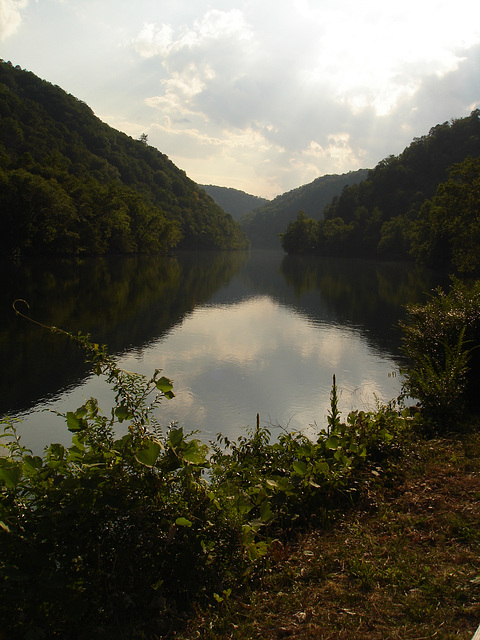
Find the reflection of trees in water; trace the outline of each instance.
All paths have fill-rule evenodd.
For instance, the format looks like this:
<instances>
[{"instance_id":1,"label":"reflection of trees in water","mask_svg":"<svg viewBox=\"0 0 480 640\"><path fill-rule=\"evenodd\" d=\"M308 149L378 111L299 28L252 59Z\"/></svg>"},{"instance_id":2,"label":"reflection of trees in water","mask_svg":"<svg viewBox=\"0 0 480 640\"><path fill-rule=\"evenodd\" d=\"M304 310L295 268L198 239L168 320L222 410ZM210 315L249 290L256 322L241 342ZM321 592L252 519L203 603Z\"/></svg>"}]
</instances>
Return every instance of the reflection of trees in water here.
<instances>
[{"instance_id":1,"label":"reflection of trees in water","mask_svg":"<svg viewBox=\"0 0 480 640\"><path fill-rule=\"evenodd\" d=\"M80 352L62 336L52 335L15 316L10 306L15 298L28 300L33 318L49 326L57 326L72 332L90 333L94 341L107 344L111 354L135 348L139 348L161 336L198 305L207 302L214 292L228 282L244 263L248 254L244 252L213 252L181 255L177 258L140 256L59 260L26 260L18 264L6 263L1 272L1 303L3 310L0 331L0 356L2 363L8 363L9 375L0 389L0 413L25 408L39 399L78 382L89 371Z\"/></svg>"},{"instance_id":2,"label":"reflection of trees in water","mask_svg":"<svg viewBox=\"0 0 480 640\"><path fill-rule=\"evenodd\" d=\"M0 272L2 319L0 327L0 356L9 373L0 389L0 412L16 410L30 406L39 399L79 382L89 372L81 353L63 337L51 335L15 316L10 306L16 297L28 300L34 318L45 324L90 334L95 341L107 344L111 354L140 349L164 335L197 306L209 302L228 304L255 295L267 295L280 304L293 308L316 323L335 323L358 327L374 347L392 354L398 351L399 335L391 329L402 317L404 304L421 299L437 282L435 276L407 265L304 257L284 256L281 252L254 251L242 252L183 253L171 258L138 256L63 260L34 260L5 265Z\"/></svg>"},{"instance_id":3,"label":"reflection of trees in water","mask_svg":"<svg viewBox=\"0 0 480 640\"><path fill-rule=\"evenodd\" d=\"M423 300L426 294L445 279L440 274L418 268L412 265L399 263L384 263L372 261L293 256L285 256L281 264L281 270L287 283L291 287L298 299L302 298L302 307L313 319L318 319L318 312L338 322L359 327L381 348L387 349L392 353L398 352L399 340L394 328L404 316L406 304Z\"/></svg>"}]
</instances>

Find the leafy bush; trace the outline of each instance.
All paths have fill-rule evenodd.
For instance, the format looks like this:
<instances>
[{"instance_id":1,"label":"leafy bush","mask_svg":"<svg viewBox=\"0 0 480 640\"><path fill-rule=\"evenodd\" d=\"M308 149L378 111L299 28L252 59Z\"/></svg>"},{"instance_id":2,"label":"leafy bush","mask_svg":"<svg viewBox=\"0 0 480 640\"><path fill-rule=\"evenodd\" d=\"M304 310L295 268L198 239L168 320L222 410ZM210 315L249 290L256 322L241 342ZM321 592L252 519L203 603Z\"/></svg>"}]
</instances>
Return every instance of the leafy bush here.
<instances>
[{"instance_id":1,"label":"leafy bush","mask_svg":"<svg viewBox=\"0 0 480 640\"><path fill-rule=\"evenodd\" d=\"M152 409L159 401L173 396L171 382L157 371L151 379L120 370L102 348L79 336L75 338L91 354L96 374L105 374L116 392L116 403L109 416L103 415L92 398L76 411L65 414L68 429L73 433L71 447L52 443L41 458L22 447L13 424L6 424L3 438L6 455L0 459L0 521L1 576L0 583L2 617L5 627L18 634L49 633L48 637L92 637L92 628L102 637L119 636L123 627L131 630L132 620L137 631L158 631L181 613L202 590L211 593L217 590L223 567L232 562L239 547L237 532L227 521L202 476L207 460L208 448L197 440L185 436L182 429L172 426L164 436L152 420ZM129 424L125 434L119 437L115 434L119 423ZM157 395L150 407L146 402L153 390Z\"/></svg>"},{"instance_id":2,"label":"leafy bush","mask_svg":"<svg viewBox=\"0 0 480 640\"><path fill-rule=\"evenodd\" d=\"M212 484L218 494L235 509L249 518L247 534L253 530L264 546L250 549L252 558L274 538L289 536L289 532L311 526L324 526L354 504L367 488L369 481L387 473L392 462L403 454L412 428L412 419L409 409L400 410L392 405L381 407L372 412L354 411L349 414L346 422L342 422L337 407L336 381L334 376L331 398L331 408L327 430L321 431L315 442L299 432L283 432L276 442L272 443L268 429L260 427L258 420L256 429L247 437L241 437L234 443L221 436L212 456Z\"/></svg>"},{"instance_id":3,"label":"leafy bush","mask_svg":"<svg viewBox=\"0 0 480 640\"><path fill-rule=\"evenodd\" d=\"M438 289L425 305L409 305L407 320L402 324L403 334L403 350L410 362L405 373L405 392L419 400L425 415L440 430L454 428L464 416L466 409L478 409L477 386L480 374L480 362L477 347L480 343L480 280L470 286L455 279L448 293Z\"/></svg>"}]
</instances>

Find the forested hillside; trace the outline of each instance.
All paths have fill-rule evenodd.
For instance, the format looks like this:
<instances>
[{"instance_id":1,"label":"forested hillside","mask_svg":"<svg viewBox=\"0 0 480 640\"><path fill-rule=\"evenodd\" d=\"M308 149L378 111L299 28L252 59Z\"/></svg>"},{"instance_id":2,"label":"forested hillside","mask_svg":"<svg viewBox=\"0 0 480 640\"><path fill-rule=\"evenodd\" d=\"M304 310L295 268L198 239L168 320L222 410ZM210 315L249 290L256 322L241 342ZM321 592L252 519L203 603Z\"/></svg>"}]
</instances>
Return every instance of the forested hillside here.
<instances>
[{"instance_id":1,"label":"forested hillside","mask_svg":"<svg viewBox=\"0 0 480 640\"><path fill-rule=\"evenodd\" d=\"M267 199L252 195L238 189L223 187L212 185L198 185L202 188L221 206L223 210L231 214L236 221L244 214L269 202Z\"/></svg>"},{"instance_id":2,"label":"forested hillside","mask_svg":"<svg viewBox=\"0 0 480 640\"><path fill-rule=\"evenodd\" d=\"M288 223L294 220L297 214L301 210L307 215L317 220L322 217L324 207L348 185L353 185L365 179L368 174L368 169L364 169L341 175L327 175L318 178L311 183L304 185L277 197L263 206L255 209L241 217L240 222L241 228L249 237L253 246L269 248L280 247L279 234L283 233Z\"/></svg>"},{"instance_id":3,"label":"forested hillside","mask_svg":"<svg viewBox=\"0 0 480 640\"><path fill-rule=\"evenodd\" d=\"M249 243L235 221L162 153L147 144L148 136L135 140L103 123L85 103L29 72L0 61L0 246L3 255L19 252L29 254L93 254L139 252L163 252L172 248L219 249L245 248Z\"/></svg>"},{"instance_id":4,"label":"forested hillside","mask_svg":"<svg viewBox=\"0 0 480 640\"><path fill-rule=\"evenodd\" d=\"M363 182L346 189L325 208L324 219L319 222L302 214L287 229L282 240L283 248L290 253L318 253L326 255L352 255L389 258L401 258L414 257L417 261L434 266L452 265L459 271L471 272L480 269L480 110L476 109L467 117L440 124L432 128L427 135L417 138L398 156L390 156L378 164Z\"/></svg>"}]
</instances>

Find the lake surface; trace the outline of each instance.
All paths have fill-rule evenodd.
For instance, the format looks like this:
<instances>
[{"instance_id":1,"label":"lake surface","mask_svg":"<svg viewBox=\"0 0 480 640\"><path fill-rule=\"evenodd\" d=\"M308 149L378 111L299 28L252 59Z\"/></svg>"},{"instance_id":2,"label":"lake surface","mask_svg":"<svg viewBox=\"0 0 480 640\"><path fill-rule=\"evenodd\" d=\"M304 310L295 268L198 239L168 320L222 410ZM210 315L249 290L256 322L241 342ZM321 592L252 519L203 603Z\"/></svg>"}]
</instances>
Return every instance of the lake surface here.
<instances>
[{"instance_id":1,"label":"lake surface","mask_svg":"<svg viewBox=\"0 0 480 640\"><path fill-rule=\"evenodd\" d=\"M219 432L231 438L244 434L247 427L255 427L257 412L263 425L271 426L274 438L280 428L301 430L311 434L325 426L333 373L338 383L341 410L374 408L377 401L395 399L401 391L400 334L396 326L404 316L404 304L425 299L427 293L443 280L439 275L407 265L364 261L292 257L276 251L253 251L249 252L185 254L167 258L149 257L99 258L68 260L34 260L4 265L2 272L0 351L4 371L0 393L0 413L21 418L22 443L40 453L49 442L71 442L64 419L51 412L77 409L88 397L96 397L105 413L109 412L113 397L101 379L91 375L78 349L65 338L31 324L14 314L11 304L17 297L28 301L32 319L75 332L90 333L94 342L106 343L121 367L150 376L157 367L174 382L175 399L163 402L156 415L165 429L173 420L189 431L198 430L203 441L213 440Z\"/></svg>"}]
</instances>

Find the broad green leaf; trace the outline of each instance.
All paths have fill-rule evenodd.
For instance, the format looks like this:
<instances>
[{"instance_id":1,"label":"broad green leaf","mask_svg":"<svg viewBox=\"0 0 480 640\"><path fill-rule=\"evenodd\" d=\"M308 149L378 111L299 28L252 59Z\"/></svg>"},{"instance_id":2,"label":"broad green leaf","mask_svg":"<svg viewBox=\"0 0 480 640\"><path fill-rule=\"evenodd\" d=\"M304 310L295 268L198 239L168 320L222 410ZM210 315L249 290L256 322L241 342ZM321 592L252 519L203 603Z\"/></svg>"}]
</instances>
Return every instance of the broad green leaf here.
<instances>
[{"instance_id":1,"label":"broad green leaf","mask_svg":"<svg viewBox=\"0 0 480 640\"><path fill-rule=\"evenodd\" d=\"M329 464L325 461L319 460L315 465L315 473L326 475L329 473L330 469Z\"/></svg>"},{"instance_id":2,"label":"broad green leaf","mask_svg":"<svg viewBox=\"0 0 480 640\"><path fill-rule=\"evenodd\" d=\"M84 451L86 447L85 446L84 442L81 435L75 435L73 436L72 437L72 442L76 448Z\"/></svg>"},{"instance_id":3,"label":"broad green leaf","mask_svg":"<svg viewBox=\"0 0 480 640\"><path fill-rule=\"evenodd\" d=\"M208 447L196 440L194 440L188 444L187 448L183 451L183 459L187 462L197 465L204 464L206 461L206 456L208 451Z\"/></svg>"},{"instance_id":4,"label":"broad green leaf","mask_svg":"<svg viewBox=\"0 0 480 640\"><path fill-rule=\"evenodd\" d=\"M31 475L36 473L43 468L43 461L41 457L37 456L25 455L23 463L23 470L27 475Z\"/></svg>"},{"instance_id":5,"label":"broad green leaf","mask_svg":"<svg viewBox=\"0 0 480 640\"><path fill-rule=\"evenodd\" d=\"M76 416L74 412L69 411L66 415L67 422L67 426L70 431L76 431L80 430L80 421Z\"/></svg>"},{"instance_id":6,"label":"broad green leaf","mask_svg":"<svg viewBox=\"0 0 480 640\"><path fill-rule=\"evenodd\" d=\"M235 503L236 506L240 514L247 514L251 511L253 507L252 503L248 498L248 497L242 494L240 494L237 499Z\"/></svg>"},{"instance_id":7,"label":"broad green leaf","mask_svg":"<svg viewBox=\"0 0 480 640\"><path fill-rule=\"evenodd\" d=\"M161 449L161 445L157 441L150 440L142 443L142 447L137 450L135 456L136 460L140 463L148 467L153 467L158 458Z\"/></svg>"},{"instance_id":8,"label":"broad green leaf","mask_svg":"<svg viewBox=\"0 0 480 640\"><path fill-rule=\"evenodd\" d=\"M67 420L67 426L70 431L74 432L83 430L87 428L88 423L83 417L86 413L85 406L74 412L67 412L66 416Z\"/></svg>"},{"instance_id":9,"label":"broad green leaf","mask_svg":"<svg viewBox=\"0 0 480 640\"><path fill-rule=\"evenodd\" d=\"M261 542L255 543L248 545L247 549L249 557L252 561L254 561L266 555L268 551L268 546L266 542L262 541Z\"/></svg>"},{"instance_id":10,"label":"broad green leaf","mask_svg":"<svg viewBox=\"0 0 480 640\"><path fill-rule=\"evenodd\" d=\"M3 480L6 486L11 489L16 487L20 481L22 476L22 464L20 463L9 461L1 458L0 463L0 480Z\"/></svg>"},{"instance_id":11,"label":"broad green leaf","mask_svg":"<svg viewBox=\"0 0 480 640\"><path fill-rule=\"evenodd\" d=\"M300 446L297 455L300 457L308 458L311 456L312 452L312 447L302 446Z\"/></svg>"},{"instance_id":12,"label":"broad green leaf","mask_svg":"<svg viewBox=\"0 0 480 640\"><path fill-rule=\"evenodd\" d=\"M84 458L85 454L85 453L84 449L80 449L74 446L73 446L68 449L67 460L70 462L78 462Z\"/></svg>"},{"instance_id":13,"label":"broad green leaf","mask_svg":"<svg viewBox=\"0 0 480 640\"><path fill-rule=\"evenodd\" d=\"M186 518L184 517L180 517L176 519L175 524L178 526L183 526L190 527L192 526L192 522Z\"/></svg>"},{"instance_id":14,"label":"broad green leaf","mask_svg":"<svg viewBox=\"0 0 480 640\"><path fill-rule=\"evenodd\" d=\"M268 522L272 517L273 515L269 504L268 501L263 501L265 502L262 502L259 509L260 513L261 520L264 522Z\"/></svg>"},{"instance_id":15,"label":"broad green leaf","mask_svg":"<svg viewBox=\"0 0 480 640\"><path fill-rule=\"evenodd\" d=\"M169 433L169 443L172 448L175 448L179 446L183 440L184 436L182 427L178 428L172 428Z\"/></svg>"},{"instance_id":16,"label":"broad green leaf","mask_svg":"<svg viewBox=\"0 0 480 640\"><path fill-rule=\"evenodd\" d=\"M340 446L340 442L338 437L334 436L330 436L325 443L325 447L326 449L335 450Z\"/></svg>"},{"instance_id":17,"label":"broad green leaf","mask_svg":"<svg viewBox=\"0 0 480 640\"><path fill-rule=\"evenodd\" d=\"M75 414L78 419L80 419L84 418L88 411L86 405L83 405L75 411Z\"/></svg>"},{"instance_id":18,"label":"broad green leaf","mask_svg":"<svg viewBox=\"0 0 480 640\"><path fill-rule=\"evenodd\" d=\"M168 399L175 397L175 395L172 390L173 388L173 383L166 377L162 376L156 383L156 388L165 395Z\"/></svg>"},{"instance_id":19,"label":"broad green leaf","mask_svg":"<svg viewBox=\"0 0 480 640\"><path fill-rule=\"evenodd\" d=\"M292 466L295 472L302 476L304 476L306 472L307 468L307 466L305 462L301 461L294 461Z\"/></svg>"},{"instance_id":20,"label":"broad green leaf","mask_svg":"<svg viewBox=\"0 0 480 640\"><path fill-rule=\"evenodd\" d=\"M132 418L132 415L124 405L121 405L115 408L115 415L121 424L124 420L128 420Z\"/></svg>"}]
</instances>

